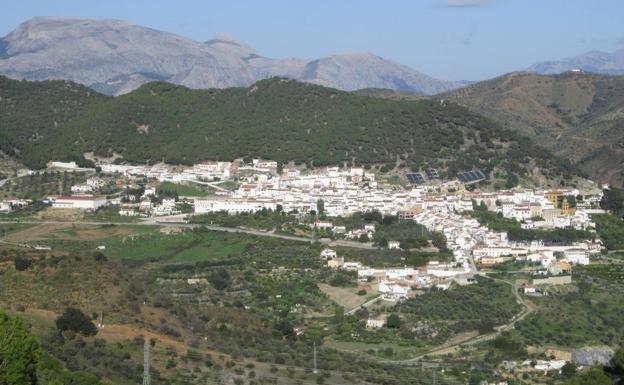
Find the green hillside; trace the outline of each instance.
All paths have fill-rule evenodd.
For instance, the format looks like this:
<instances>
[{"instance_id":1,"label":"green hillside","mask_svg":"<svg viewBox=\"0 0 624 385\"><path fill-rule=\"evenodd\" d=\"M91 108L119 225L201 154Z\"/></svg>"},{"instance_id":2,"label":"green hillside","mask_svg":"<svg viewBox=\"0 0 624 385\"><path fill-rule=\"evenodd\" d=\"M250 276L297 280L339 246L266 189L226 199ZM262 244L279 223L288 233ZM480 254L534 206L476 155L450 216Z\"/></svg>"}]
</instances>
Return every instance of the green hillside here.
<instances>
[{"instance_id":1,"label":"green hillside","mask_svg":"<svg viewBox=\"0 0 624 385\"><path fill-rule=\"evenodd\" d=\"M531 137L537 142L549 148L559 155L578 163L579 167L595 179L620 184L624 181L623 167L624 155L624 76L606 76L582 73L570 73L548 76L529 73L512 73L500 77L441 95L438 97L457 102L500 122L505 127Z\"/></svg>"},{"instance_id":2,"label":"green hillside","mask_svg":"<svg viewBox=\"0 0 624 385\"><path fill-rule=\"evenodd\" d=\"M441 103L436 100L409 101L374 98L317 86L279 79L261 81L248 88L193 90L165 83L150 83L128 94L114 98L102 96L84 87L65 82L24 82L0 78L1 149L30 167L41 167L49 160L79 159L86 151L107 157L118 152L129 162L152 162L164 160L171 163L188 164L207 159L232 159L245 156L258 156L284 162L292 161L316 166L347 163L386 165L386 170L397 166L415 170L431 165L453 176L457 171L479 167L487 171L496 170L499 176L524 175L538 167L552 179L572 171L568 165L528 140L500 127L492 121L453 103Z\"/></svg>"}]
</instances>

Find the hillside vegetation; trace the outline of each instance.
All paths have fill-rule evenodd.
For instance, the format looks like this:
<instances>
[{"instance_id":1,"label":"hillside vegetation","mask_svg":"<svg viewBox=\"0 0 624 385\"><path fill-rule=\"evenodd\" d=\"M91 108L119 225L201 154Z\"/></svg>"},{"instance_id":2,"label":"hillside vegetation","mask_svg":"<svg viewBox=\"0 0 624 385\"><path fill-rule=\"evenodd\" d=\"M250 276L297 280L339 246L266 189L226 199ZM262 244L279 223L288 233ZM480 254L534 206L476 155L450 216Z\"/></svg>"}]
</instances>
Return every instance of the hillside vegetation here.
<instances>
[{"instance_id":1,"label":"hillside vegetation","mask_svg":"<svg viewBox=\"0 0 624 385\"><path fill-rule=\"evenodd\" d=\"M319 86L278 79L261 81L248 88L232 88L221 90L193 90L165 83L150 83L129 94L113 98L96 94L84 87L65 82L22 82L0 78L0 112L3 122L0 132L0 148L30 167L41 167L50 159L64 160L79 159L88 151L104 157L122 153L125 160L133 162L165 162L187 164L207 159L232 159L245 156L255 156L317 166L348 163L386 165L386 170L399 166L417 170L428 165L437 167L453 176L459 171L479 167L487 171L498 170L500 175L523 175L537 167L552 179L571 172L567 164L524 138L463 107L432 100L408 101L366 97Z\"/></svg>"},{"instance_id":2,"label":"hillside vegetation","mask_svg":"<svg viewBox=\"0 0 624 385\"><path fill-rule=\"evenodd\" d=\"M512 73L487 81L478 83L469 87L441 95L445 100L452 100L483 114L522 134L527 135L556 153L575 162L591 177L601 181L609 181L620 185L624 178L622 165L624 160L624 76L605 76L582 73L570 73L548 76L529 73Z\"/></svg>"}]
</instances>

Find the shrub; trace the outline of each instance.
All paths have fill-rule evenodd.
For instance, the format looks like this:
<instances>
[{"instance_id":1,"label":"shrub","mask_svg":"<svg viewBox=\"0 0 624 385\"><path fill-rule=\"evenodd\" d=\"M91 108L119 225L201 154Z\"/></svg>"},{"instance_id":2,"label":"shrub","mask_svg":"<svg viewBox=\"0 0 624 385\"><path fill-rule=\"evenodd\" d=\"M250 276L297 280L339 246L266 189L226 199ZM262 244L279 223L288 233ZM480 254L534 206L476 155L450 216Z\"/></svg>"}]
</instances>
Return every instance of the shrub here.
<instances>
[{"instance_id":1,"label":"shrub","mask_svg":"<svg viewBox=\"0 0 624 385\"><path fill-rule=\"evenodd\" d=\"M389 328L399 328L401 324L401 320L398 315L394 314L392 314L387 318L386 325Z\"/></svg>"},{"instance_id":2,"label":"shrub","mask_svg":"<svg viewBox=\"0 0 624 385\"><path fill-rule=\"evenodd\" d=\"M13 259L16 271L23 271L27 269L31 266L31 261L24 257L18 256Z\"/></svg>"},{"instance_id":3,"label":"shrub","mask_svg":"<svg viewBox=\"0 0 624 385\"><path fill-rule=\"evenodd\" d=\"M80 333L86 336L92 336L97 334L97 329L96 327L88 316L80 310L72 307L67 307L61 316L56 319L56 326L59 331L68 331L68 330Z\"/></svg>"}]
</instances>

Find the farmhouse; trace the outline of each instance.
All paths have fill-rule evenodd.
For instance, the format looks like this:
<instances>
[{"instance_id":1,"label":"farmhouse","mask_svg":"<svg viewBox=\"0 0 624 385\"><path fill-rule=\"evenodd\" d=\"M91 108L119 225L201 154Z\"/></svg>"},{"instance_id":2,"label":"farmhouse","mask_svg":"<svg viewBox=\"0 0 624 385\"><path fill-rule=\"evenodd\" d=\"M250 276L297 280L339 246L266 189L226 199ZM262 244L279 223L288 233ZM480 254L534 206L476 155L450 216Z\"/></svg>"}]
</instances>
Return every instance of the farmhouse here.
<instances>
[{"instance_id":1,"label":"farmhouse","mask_svg":"<svg viewBox=\"0 0 624 385\"><path fill-rule=\"evenodd\" d=\"M382 294L384 299L390 301L398 301L407 298L408 294L411 290L409 286L405 284L397 283L386 281L380 281L378 291Z\"/></svg>"},{"instance_id":2,"label":"farmhouse","mask_svg":"<svg viewBox=\"0 0 624 385\"><path fill-rule=\"evenodd\" d=\"M52 203L52 208L65 208L87 210L95 210L102 206L104 206L107 202L106 198L89 195L75 195L71 196L53 196L48 198Z\"/></svg>"}]
</instances>

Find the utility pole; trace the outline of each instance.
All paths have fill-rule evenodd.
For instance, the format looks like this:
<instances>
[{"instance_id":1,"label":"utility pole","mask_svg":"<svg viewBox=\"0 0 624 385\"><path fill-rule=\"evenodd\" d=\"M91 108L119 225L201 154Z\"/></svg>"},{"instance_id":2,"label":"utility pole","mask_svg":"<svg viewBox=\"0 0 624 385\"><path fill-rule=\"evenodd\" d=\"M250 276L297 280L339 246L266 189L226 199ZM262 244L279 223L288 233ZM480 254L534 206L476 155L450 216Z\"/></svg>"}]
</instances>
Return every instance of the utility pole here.
<instances>
[{"instance_id":1,"label":"utility pole","mask_svg":"<svg viewBox=\"0 0 624 385\"><path fill-rule=\"evenodd\" d=\"M143 385L151 385L150 372L150 339L146 337L144 344L144 364L143 381Z\"/></svg>"},{"instance_id":2,"label":"utility pole","mask_svg":"<svg viewBox=\"0 0 624 385\"><path fill-rule=\"evenodd\" d=\"M318 371L317 370L317 359L316 344L314 340L313 345L313 372L315 375Z\"/></svg>"}]
</instances>

